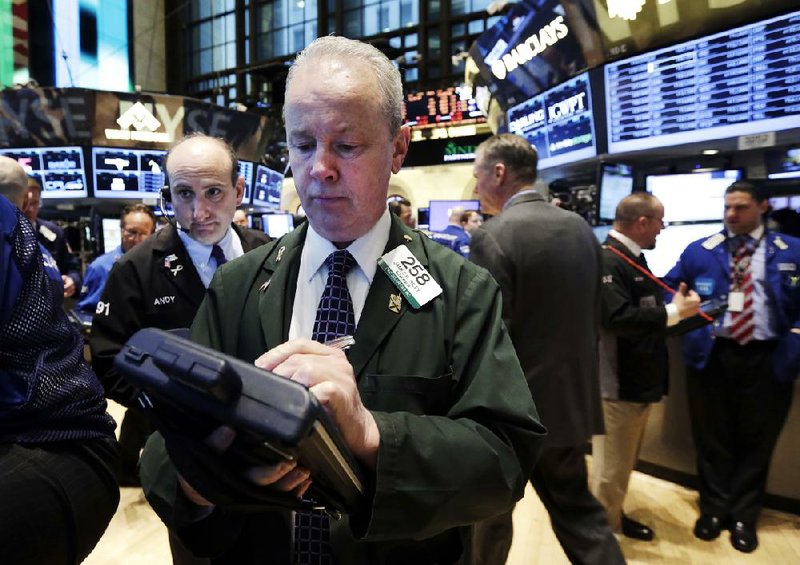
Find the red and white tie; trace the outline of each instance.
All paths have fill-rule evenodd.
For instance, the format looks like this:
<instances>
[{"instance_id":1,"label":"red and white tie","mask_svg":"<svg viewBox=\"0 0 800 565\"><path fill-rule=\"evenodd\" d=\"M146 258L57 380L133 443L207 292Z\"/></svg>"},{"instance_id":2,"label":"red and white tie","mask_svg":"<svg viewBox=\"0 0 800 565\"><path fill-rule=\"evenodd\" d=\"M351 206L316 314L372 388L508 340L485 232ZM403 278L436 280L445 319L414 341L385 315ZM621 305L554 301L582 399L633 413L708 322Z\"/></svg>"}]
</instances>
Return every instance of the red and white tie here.
<instances>
[{"instance_id":1,"label":"red and white tie","mask_svg":"<svg viewBox=\"0 0 800 565\"><path fill-rule=\"evenodd\" d=\"M740 236L738 244L732 257L732 290L742 292L744 300L742 310L738 312L731 312L731 337L740 345L744 345L753 339L754 330L753 285L751 261L754 250L751 238L747 236Z\"/></svg>"}]
</instances>

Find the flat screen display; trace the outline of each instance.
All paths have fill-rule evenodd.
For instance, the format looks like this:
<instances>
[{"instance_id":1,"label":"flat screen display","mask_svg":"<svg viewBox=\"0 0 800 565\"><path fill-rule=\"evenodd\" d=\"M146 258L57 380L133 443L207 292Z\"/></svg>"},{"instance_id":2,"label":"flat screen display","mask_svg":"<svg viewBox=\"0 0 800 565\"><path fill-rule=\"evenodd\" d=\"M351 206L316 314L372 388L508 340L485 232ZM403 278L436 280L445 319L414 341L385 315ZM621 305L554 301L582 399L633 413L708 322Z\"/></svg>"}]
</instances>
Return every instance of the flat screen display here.
<instances>
[{"instance_id":1,"label":"flat screen display","mask_svg":"<svg viewBox=\"0 0 800 565\"><path fill-rule=\"evenodd\" d=\"M282 185L284 175L263 165L257 165L255 174L252 205L258 207L276 210L280 209L280 201Z\"/></svg>"},{"instance_id":2,"label":"flat screen display","mask_svg":"<svg viewBox=\"0 0 800 565\"><path fill-rule=\"evenodd\" d=\"M50 147L48 148L24 148L0 149L0 154L16 160L25 170L27 175L36 179L43 186L42 199L57 198L61 199L84 198L88 196L88 188L84 162L83 150L79 147Z\"/></svg>"},{"instance_id":3,"label":"flat screen display","mask_svg":"<svg viewBox=\"0 0 800 565\"><path fill-rule=\"evenodd\" d=\"M421 229L428 229L429 219L429 207L421 207L417 209L417 227Z\"/></svg>"},{"instance_id":4,"label":"flat screen display","mask_svg":"<svg viewBox=\"0 0 800 565\"><path fill-rule=\"evenodd\" d=\"M480 210L480 200L430 200L428 210L428 229L431 231L441 231L445 229L449 223L449 218L452 210L457 207L461 207L465 210Z\"/></svg>"},{"instance_id":5,"label":"flat screen display","mask_svg":"<svg viewBox=\"0 0 800 565\"><path fill-rule=\"evenodd\" d=\"M788 208L796 211L800 211L800 195L796 195L792 196L778 196L769 198L770 207L774 210L778 210Z\"/></svg>"},{"instance_id":6,"label":"flat screen display","mask_svg":"<svg viewBox=\"0 0 800 565\"><path fill-rule=\"evenodd\" d=\"M793 148L788 148L782 151L770 151L765 154L768 178L772 179L793 178L800 178L800 146Z\"/></svg>"},{"instance_id":7,"label":"flat screen display","mask_svg":"<svg viewBox=\"0 0 800 565\"><path fill-rule=\"evenodd\" d=\"M104 248L103 252L107 253L113 250L121 244L121 226L120 219L116 218L103 218L102 221L103 242Z\"/></svg>"},{"instance_id":8,"label":"flat screen display","mask_svg":"<svg viewBox=\"0 0 800 565\"><path fill-rule=\"evenodd\" d=\"M556 0L520 0L493 26L478 37L469 51L492 95L506 110L586 69L589 60L594 66L602 62L603 48L596 34L596 24L593 9L575 9L573 3Z\"/></svg>"},{"instance_id":9,"label":"flat screen display","mask_svg":"<svg viewBox=\"0 0 800 565\"><path fill-rule=\"evenodd\" d=\"M165 185L163 169L166 151L160 150L147 150L120 148L92 147L92 159L94 167L95 193L96 198L109 199L124 198L129 199L158 198L160 189Z\"/></svg>"},{"instance_id":10,"label":"flat screen display","mask_svg":"<svg viewBox=\"0 0 800 565\"><path fill-rule=\"evenodd\" d=\"M699 222L719 220L724 216L724 192L734 182L741 179L741 171L737 170L714 171L679 174L657 175L650 175L646 177L646 190L657 197L665 208L664 222Z\"/></svg>"},{"instance_id":11,"label":"flat screen display","mask_svg":"<svg viewBox=\"0 0 800 565\"><path fill-rule=\"evenodd\" d=\"M608 153L635 151L800 127L800 62L797 42L800 35L800 11L789 14L615 62L604 66L608 146Z\"/></svg>"},{"instance_id":12,"label":"flat screen display","mask_svg":"<svg viewBox=\"0 0 800 565\"><path fill-rule=\"evenodd\" d=\"M244 195L242 200L242 204L245 205L250 202L253 184L254 163L242 160L238 160L238 165L237 169L238 175L244 178Z\"/></svg>"},{"instance_id":13,"label":"flat screen display","mask_svg":"<svg viewBox=\"0 0 800 565\"><path fill-rule=\"evenodd\" d=\"M420 128L486 122L486 116L478 107L477 103L470 95L471 88L462 88L450 87L450 88L409 93L405 95L403 105L403 118L406 125Z\"/></svg>"},{"instance_id":14,"label":"flat screen display","mask_svg":"<svg viewBox=\"0 0 800 565\"><path fill-rule=\"evenodd\" d=\"M538 165L541 169L596 156L597 152L594 120L593 120L590 82L588 73L583 73L562 84L511 108L507 114L509 132L525 137L536 149L539 157Z\"/></svg>"},{"instance_id":15,"label":"flat screen display","mask_svg":"<svg viewBox=\"0 0 800 565\"><path fill-rule=\"evenodd\" d=\"M263 214L261 217L262 230L272 238L277 238L282 236L294 229L294 222L293 215L289 213L278 213L276 214Z\"/></svg>"},{"instance_id":16,"label":"flat screen display","mask_svg":"<svg viewBox=\"0 0 800 565\"><path fill-rule=\"evenodd\" d=\"M632 192L633 188L633 176L632 169L629 165L609 163L602 163L600 166L600 175L598 183L599 200L598 207L598 219L602 221L614 221L616 208L621 200Z\"/></svg>"},{"instance_id":17,"label":"flat screen display","mask_svg":"<svg viewBox=\"0 0 800 565\"><path fill-rule=\"evenodd\" d=\"M657 237L655 249L651 250L643 250L650 269L656 277L663 277L676 264L682 253L691 242L708 237L722 230L724 226L722 222L712 223L676 225L667 226ZM721 218L721 209L719 216Z\"/></svg>"}]
</instances>

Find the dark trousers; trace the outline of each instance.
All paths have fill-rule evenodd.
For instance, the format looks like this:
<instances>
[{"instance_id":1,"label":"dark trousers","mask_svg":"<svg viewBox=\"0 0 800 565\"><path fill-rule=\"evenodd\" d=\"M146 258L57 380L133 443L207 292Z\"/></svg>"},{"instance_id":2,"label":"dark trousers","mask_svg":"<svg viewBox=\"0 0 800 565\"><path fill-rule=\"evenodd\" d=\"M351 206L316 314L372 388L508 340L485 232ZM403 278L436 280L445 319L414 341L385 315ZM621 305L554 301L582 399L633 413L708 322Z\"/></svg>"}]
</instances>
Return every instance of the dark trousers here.
<instances>
[{"instance_id":1,"label":"dark trousers","mask_svg":"<svg viewBox=\"0 0 800 565\"><path fill-rule=\"evenodd\" d=\"M138 474L137 467L141 450L144 446L148 438L155 430L154 426L140 410L135 408L127 408L120 427L119 444L120 473L119 477L124 484L129 484L134 481L138 481Z\"/></svg>"},{"instance_id":2,"label":"dark trousers","mask_svg":"<svg viewBox=\"0 0 800 565\"><path fill-rule=\"evenodd\" d=\"M64 564L79 564L88 556L104 532L119 504L119 492L113 473L116 462L116 441L98 439L25 446L17 444L0 444L0 561L17 565Z\"/></svg>"},{"instance_id":3,"label":"dark trousers","mask_svg":"<svg viewBox=\"0 0 800 565\"><path fill-rule=\"evenodd\" d=\"M604 565L623 564L625 560L618 543L611 530L605 510L589 490L587 470L583 450L579 447L550 447L543 450L531 477L531 483L548 512L554 532L571 563ZM508 512L477 524L473 540L473 564L478 565L495 565L505 563L511 544L513 534L512 513Z\"/></svg>"},{"instance_id":4,"label":"dark trousers","mask_svg":"<svg viewBox=\"0 0 800 565\"><path fill-rule=\"evenodd\" d=\"M789 411L793 392L793 383L777 383L773 377L771 357L775 342L754 341L742 347L731 339L716 338L708 364L703 370L687 369L687 386L691 423L697 451L697 463L701 512L736 521L755 525L761 508L772 453Z\"/></svg>"}]
</instances>

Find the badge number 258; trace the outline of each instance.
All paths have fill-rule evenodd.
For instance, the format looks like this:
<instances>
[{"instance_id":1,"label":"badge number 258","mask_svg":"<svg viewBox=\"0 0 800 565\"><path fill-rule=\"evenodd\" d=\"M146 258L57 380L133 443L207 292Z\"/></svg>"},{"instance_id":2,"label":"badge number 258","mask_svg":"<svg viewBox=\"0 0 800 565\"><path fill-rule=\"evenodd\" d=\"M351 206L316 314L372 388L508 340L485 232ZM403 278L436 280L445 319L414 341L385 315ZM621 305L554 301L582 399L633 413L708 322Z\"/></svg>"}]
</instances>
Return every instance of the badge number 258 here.
<instances>
[{"instance_id":1,"label":"badge number 258","mask_svg":"<svg viewBox=\"0 0 800 565\"><path fill-rule=\"evenodd\" d=\"M413 308L419 308L440 294L443 290L426 269L410 251L405 245L401 245L383 256L379 261L380 265Z\"/></svg>"}]
</instances>

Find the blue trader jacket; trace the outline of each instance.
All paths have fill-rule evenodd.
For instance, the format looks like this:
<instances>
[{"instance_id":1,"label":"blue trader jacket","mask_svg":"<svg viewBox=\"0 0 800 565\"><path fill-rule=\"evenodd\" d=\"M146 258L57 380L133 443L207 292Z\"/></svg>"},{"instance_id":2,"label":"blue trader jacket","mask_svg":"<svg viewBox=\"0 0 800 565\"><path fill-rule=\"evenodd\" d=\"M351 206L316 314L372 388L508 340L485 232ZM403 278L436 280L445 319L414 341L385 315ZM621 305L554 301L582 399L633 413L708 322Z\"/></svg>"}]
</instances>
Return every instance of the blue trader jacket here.
<instances>
[{"instance_id":1,"label":"blue trader jacket","mask_svg":"<svg viewBox=\"0 0 800 565\"><path fill-rule=\"evenodd\" d=\"M121 245L113 250L98 257L88 266L85 274L82 288L81 288L79 301L77 306L79 310L86 312L94 313L97 305L100 299L111 269L116 261L122 256L124 252Z\"/></svg>"},{"instance_id":2,"label":"blue trader jacket","mask_svg":"<svg viewBox=\"0 0 800 565\"><path fill-rule=\"evenodd\" d=\"M800 367L800 334L791 332L791 328L800 328L800 239L767 230L764 237L766 248L765 266L766 278L766 291L778 329L778 342L773 354L774 377L781 382L790 381L797 377ZM698 293L703 300L714 299L726 301L730 282L730 257L727 244L727 232L724 231L691 243L682 254L678 262L664 278L664 282L675 289L682 280ZM683 340L683 359L687 365L696 369L704 368L709 358L713 343L713 333L711 324L688 333ZM722 324L721 318L715 324Z\"/></svg>"}]
</instances>

